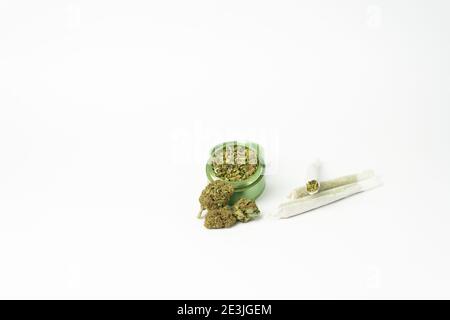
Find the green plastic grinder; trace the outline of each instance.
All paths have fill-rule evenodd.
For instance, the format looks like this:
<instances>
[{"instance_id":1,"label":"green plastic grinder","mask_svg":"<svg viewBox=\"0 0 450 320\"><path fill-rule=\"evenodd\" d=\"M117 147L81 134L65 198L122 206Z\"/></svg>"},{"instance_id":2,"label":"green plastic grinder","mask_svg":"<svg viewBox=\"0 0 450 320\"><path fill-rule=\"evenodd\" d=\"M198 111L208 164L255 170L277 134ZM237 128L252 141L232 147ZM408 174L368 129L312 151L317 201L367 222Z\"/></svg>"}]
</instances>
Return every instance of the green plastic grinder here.
<instances>
[{"instance_id":1,"label":"green plastic grinder","mask_svg":"<svg viewBox=\"0 0 450 320\"><path fill-rule=\"evenodd\" d=\"M256 152L259 164L254 174L246 179L239 181L229 181L234 187L235 191L230 201L231 206L241 198L245 198L255 200L262 194L265 188L265 178L264 180L265 165L263 157L263 150L258 144L250 142L229 141L217 145L211 149L210 158L206 165L206 173L207 177L210 182L222 179L215 175L214 171L211 164L212 158L216 151L228 146L235 146L233 145L245 146Z\"/></svg>"}]
</instances>

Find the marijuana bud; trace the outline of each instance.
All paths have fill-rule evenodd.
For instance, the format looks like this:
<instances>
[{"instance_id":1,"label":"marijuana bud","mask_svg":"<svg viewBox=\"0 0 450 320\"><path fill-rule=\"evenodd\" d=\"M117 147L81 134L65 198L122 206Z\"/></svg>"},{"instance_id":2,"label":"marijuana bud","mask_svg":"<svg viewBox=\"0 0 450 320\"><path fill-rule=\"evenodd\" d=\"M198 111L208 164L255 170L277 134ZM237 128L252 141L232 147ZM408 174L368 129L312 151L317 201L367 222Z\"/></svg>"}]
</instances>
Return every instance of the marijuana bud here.
<instances>
[{"instance_id":1,"label":"marijuana bud","mask_svg":"<svg viewBox=\"0 0 450 320\"><path fill-rule=\"evenodd\" d=\"M243 198L242 197L239 201L234 204L233 209L233 214L239 222L247 222L255 218L259 215L260 211L256 205L255 201L249 199Z\"/></svg>"},{"instance_id":2,"label":"marijuana bud","mask_svg":"<svg viewBox=\"0 0 450 320\"><path fill-rule=\"evenodd\" d=\"M201 218L201 214L205 209L209 210L221 208L227 206L228 203L234 191L234 187L230 183L220 180L216 180L216 181L209 183L207 187L203 190L199 199L201 208L197 218Z\"/></svg>"},{"instance_id":3,"label":"marijuana bud","mask_svg":"<svg viewBox=\"0 0 450 320\"><path fill-rule=\"evenodd\" d=\"M204 226L209 229L213 229L228 228L234 225L237 221L235 216L233 216L233 213L230 207L226 206L221 208L209 210L208 211L205 218Z\"/></svg>"},{"instance_id":4,"label":"marijuana bud","mask_svg":"<svg viewBox=\"0 0 450 320\"><path fill-rule=\"evenodd\" d=\"M230 146L225 146L221 149L216 150L212 156L211 161L212 167L216 176L227 181L237 181L246 180L256 172L259 164L257 152L247 146L237 145Z\"/></svg>"}]
</instances>

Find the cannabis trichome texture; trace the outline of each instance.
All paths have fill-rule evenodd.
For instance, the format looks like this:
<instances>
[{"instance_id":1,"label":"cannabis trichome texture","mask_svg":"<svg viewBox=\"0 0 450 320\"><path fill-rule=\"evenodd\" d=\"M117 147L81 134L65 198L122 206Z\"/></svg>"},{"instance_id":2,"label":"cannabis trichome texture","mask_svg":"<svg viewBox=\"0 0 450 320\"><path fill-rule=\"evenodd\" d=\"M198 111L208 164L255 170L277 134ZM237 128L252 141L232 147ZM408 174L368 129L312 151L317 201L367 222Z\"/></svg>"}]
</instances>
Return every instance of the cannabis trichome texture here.
<instances>
[{"instance_id":1,"label":"cannabis trichome texture","mask_svg":"<svg viewBox=\"0 0 450 320\"><path fill-rule=\"evenodd\" d=\"M233 214L231 208L227 206L221 208L209 210L208 211L205 218L204 226L209 229L213 229L228 228L236 224L237 219Z\"/></svg>"},{"instance_id":2,"label":"cannabis trichome texture","mask_svg":"<svg viewBox=\"0 0 450 320\"><path fill-rule=\"evenodd\" d=\"M242 197L239 201L234 204L233 209L233 214L239 222L247 222L255 218L259 215L260 211L257 206L255 202L255 201L249 199L243 198Z\"/></svg>"},{"instance_id":3,"label":"cannabis trichome texture","mask_svg":"<svg viewBox=\"0 0 450 320\"><path fill-rule=\"evenodd\" d=\"M203 211L208 210L218 209L227 206L228 203L234 191L234 187L229 183L221 180L217 180L208 184L206 188L202 192L199 200L201 207L198 217L200 218Z\"/></svg>"},{"instance_id":4,"label":"cannabis trichome texture","mask_svg":"<svg viewBox=\"0 0 450 320\"><path fill-rule=\"evenodd\" d=\"M227 181L239 181L247 179L255 173L259 164L258 157L256 151L246 146L234 144L235 145L228 145L216 150L213 154L211 160L211 165L216 176Z\"/></svg>"}]
</instances>

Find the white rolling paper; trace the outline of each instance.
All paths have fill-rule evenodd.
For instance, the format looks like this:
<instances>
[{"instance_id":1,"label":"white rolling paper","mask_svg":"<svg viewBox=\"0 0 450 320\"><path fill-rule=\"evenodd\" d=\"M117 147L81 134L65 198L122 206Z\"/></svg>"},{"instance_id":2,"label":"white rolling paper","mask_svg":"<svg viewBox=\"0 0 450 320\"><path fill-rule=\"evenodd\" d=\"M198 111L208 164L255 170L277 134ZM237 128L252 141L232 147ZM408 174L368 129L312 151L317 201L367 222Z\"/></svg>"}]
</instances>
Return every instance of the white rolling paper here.
<instances>
[{"instance_id":1,"label":"white rolling paper","mask_svg":"<svg viewBox=\"0 0 450 320\"><path fill-rule=\"evenodd\" d=\"M317 194L286 202L281 204L274 216L280 218L287 218L309 211L355 194L375 188L382 184L380 178L375 177L364 180L323 191Z\"/></svg>"}]
</instances>

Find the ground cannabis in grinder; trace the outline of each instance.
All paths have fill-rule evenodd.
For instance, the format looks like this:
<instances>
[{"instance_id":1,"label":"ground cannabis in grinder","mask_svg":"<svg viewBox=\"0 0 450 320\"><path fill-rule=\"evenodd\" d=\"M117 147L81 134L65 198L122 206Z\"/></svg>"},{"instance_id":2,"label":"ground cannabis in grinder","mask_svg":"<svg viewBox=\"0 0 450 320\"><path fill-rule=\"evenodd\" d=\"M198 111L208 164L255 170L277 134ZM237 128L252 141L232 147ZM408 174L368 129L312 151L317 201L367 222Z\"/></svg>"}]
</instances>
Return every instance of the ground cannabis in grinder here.
<instances>
[{"instance_id":1,"label":"ground cannabis in grinder","mask_svg":"<svg viewBox=\"0 0 450 320\"><path fill-rule=\"evenodd\" d=\"M259 215L260 211L257 206L254 200L246 199L247 198L242 198L236 202L233 207L233 214L239 222L247 222L255 218Z\"/></svg>"},{"instance_id":2,"label":"ground cannabis in grinder","mask_svg":"<svg viewBox=\"0 0 450 320\"><path fill-rule=\"evenodd\" d=\"M217 180L208 184L206 188L202 192L199 200L201 207L198 217L200 218L203 211L221 208L227 206L228 203L234 191L234 187L229 183L221 180Z\"/></svg>"},{"instance_id":3,"label":"ground cannabis in grinder","mask_svg":"<svg viewBox=\"0 0 450 320\"><path fill-rule=\"evenodd\" d=\"M227 181L239 181L247 179L255 173L259 164L258 156L256 151L246 146L234 144L235 145L224 145L223 148L217 149L213 154L211 160L211 165L216 176Z\"/></svg>"},{"instance_id":4,"label":"ground cannabis in grinder","mask_svg":"<svg viewBox=\"0 0 450 320\"><path fill-rule=\"evenodd\" d=\"M232 211L230 207L226 206L221 208L209 210L208 211L205 218L204 226L209 229L213 229L228 228L236 224L237 220Z\"/></svg>"}]
</instances>

